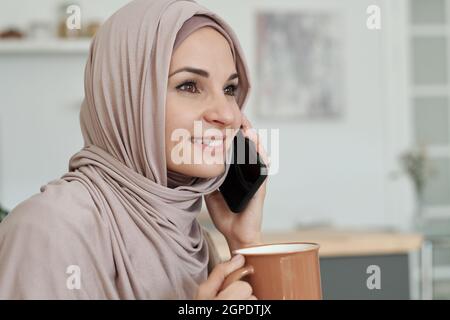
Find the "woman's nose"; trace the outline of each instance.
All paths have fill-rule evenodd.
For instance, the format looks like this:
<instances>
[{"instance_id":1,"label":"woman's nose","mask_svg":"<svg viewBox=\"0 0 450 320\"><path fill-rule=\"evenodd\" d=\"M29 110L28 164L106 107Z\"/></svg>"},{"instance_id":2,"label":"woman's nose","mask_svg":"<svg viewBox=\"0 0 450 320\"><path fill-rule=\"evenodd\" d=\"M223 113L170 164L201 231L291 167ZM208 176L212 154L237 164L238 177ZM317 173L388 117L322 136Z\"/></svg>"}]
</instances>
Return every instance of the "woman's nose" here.
<instances>
[{"instance_id":1,"label":"woman's nose","mask_svg":"<svg viewBox=\"0 0 450 320\"><path fill-rule=\"evenodd\" d=\"M221 98L214 99L216 101L211 101L210 106L204 114L205 120L217 126L226 127L232 126L233 123L239 119L236 119L237 115L236 110L235 112L236 105L232 103L225 97Z\"/></svg>"}]
</instances>

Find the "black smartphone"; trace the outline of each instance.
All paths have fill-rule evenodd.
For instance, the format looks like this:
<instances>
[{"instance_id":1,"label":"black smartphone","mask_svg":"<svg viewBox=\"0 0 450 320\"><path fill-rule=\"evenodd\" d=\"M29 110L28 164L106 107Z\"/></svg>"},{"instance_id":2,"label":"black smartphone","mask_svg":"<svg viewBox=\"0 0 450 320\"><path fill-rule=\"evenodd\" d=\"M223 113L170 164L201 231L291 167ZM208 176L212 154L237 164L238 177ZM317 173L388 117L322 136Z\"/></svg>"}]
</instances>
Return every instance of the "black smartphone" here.
<instances>
[{"instance_id":1,"label":"black smartphone","mask_svg":"<svg viewBox=\"0 0 450 320\"><path fill-rule=\"evenodd\" d=\"M256 149L254 142L244 136L239 129L233 141L231 161L228 173L223 183L219 188L228 206L232 212L237 213L244 211L250 201L267 177L268 169L266 165L262 160Z\"/></svg>"}]
</instances>

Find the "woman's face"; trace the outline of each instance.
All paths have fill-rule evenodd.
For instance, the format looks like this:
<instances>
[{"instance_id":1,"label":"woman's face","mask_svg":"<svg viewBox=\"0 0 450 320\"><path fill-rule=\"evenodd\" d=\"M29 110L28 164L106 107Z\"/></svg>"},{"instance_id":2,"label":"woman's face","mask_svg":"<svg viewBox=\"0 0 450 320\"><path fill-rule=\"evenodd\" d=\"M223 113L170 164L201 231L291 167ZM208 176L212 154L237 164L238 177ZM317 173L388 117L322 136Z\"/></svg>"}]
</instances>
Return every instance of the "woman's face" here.
<instances>
[{"instance_id":1,"label":"woman's face","mask_svg":"<svg viewBox=\"0 0 450 320\"><path fill-rule=\"evenodd\" d=\"M180 45L172 55L169 73L166 103L165 143L166 149L167 169L193 177L209 178L219 176L225 170L224 161L231 145L233 137L241 125L241 113L235 95L238 84L237 72L229 44L225 38L217 31L210 27L203 27L190 34ZM211 136L222 139L210 145ZM190 70L179 71L185 68L190 68ZM180 161L183 156L185 161Z\"/></svg>"}]
</instances>

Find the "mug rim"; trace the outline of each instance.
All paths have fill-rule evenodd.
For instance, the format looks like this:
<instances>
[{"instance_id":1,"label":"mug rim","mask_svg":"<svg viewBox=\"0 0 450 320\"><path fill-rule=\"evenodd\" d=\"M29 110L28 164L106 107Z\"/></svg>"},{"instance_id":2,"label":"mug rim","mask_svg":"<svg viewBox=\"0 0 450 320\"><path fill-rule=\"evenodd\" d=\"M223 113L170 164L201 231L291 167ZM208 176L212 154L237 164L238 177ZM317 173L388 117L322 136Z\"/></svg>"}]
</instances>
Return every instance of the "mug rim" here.
<instances>
[{"instance_id":1,"label":"mug rim","mask_svg":"<svg viewBox=\"0 0 450 320\"><path fill-rule=\"evenodd\" d=\"M296 253L312 251L317 250L317 252L320 248L320 245L318 243L310 242L276 242L272 243L267 243L249 246L250 247L245 247L233 250L232 253L234 254L238 254L251 256L266 255L279 255ZM311 245L311 247L305 249L300 251L298 250L293 250L280 252L276 252L254 253L242 253L238 251L267 246L278 245L299 245L297 244L302 244Z\"/></svg>"}]
</instances>

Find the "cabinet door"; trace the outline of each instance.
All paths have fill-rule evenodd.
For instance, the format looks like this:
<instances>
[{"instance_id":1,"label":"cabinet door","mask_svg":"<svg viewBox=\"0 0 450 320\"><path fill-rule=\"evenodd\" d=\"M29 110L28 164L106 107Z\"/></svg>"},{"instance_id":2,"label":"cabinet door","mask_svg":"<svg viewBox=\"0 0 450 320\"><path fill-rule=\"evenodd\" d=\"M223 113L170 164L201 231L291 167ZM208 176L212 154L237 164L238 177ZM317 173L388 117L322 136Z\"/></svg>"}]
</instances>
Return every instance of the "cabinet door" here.
<instances>
[{"instance_id":1,"label":"cabinet door","mask_svg":"<svg viewBox=\"0 0 450 320\"><path fill-rule=\"evenodd\" d=\"M321 277L323 296L324 300L333 300L337 299L352 300L364 299L371 300L382 300L387 299L404 300L411 299L409 278L410 268L407 254L397 254L393 255L366 256L338 257L320 258ZM375 266L379 268L380 272L379 287L372 287L368 285L372 273L368 267Z\"/></svg>"},{"instance_id":2,"label":"cabinet door","mask_svg":"<svg viewBox=\"0 0 450 320\"><path fill-rule=\"evenodd\" d=\"M409 23L410 36L409 40L410 48L410 102L413 121L412 125L415 145L425 145L430 159L430 164L434 172L425 185L424 196L424 209L422 213L425 218L442 217L450 217L450 96L450 25L449 20L450 0L435 0L431 1L417 0L409 0Z\"/></svg>"}]
</instances>

